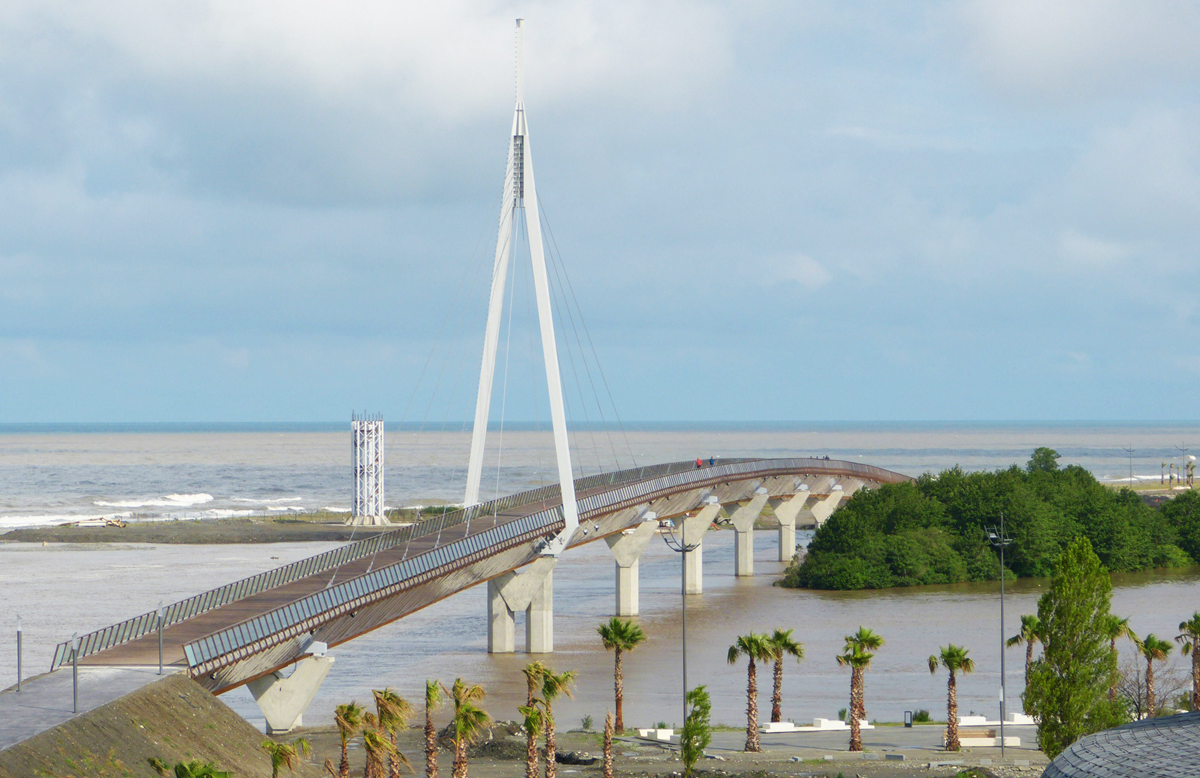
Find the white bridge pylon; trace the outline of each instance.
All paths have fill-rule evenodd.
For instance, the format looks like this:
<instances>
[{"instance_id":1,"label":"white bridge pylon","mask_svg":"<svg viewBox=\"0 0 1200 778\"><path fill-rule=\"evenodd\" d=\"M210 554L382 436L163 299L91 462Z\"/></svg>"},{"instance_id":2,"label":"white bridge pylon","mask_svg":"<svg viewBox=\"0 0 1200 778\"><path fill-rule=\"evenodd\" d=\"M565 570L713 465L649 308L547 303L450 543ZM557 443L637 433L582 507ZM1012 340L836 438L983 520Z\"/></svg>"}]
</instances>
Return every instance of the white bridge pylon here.
<instances>
[{"instance_id":1,"label":"white bridge pylon","mask_svg":"<svg viewBox=\"0 0 1200 778\"><path fill-rule=\"evenodd\" d=\"M492 280L464 502L467 507L481 503L479 493L508 268L516 226L523 211L528 239L540 330L565 524L563 531L543 548L542 553L556 556L565 548L578 526L578 517L553 319L523 93L523 19L516 20L517 49L517 95L510 142Z\"/></svg>"}]
</instances>

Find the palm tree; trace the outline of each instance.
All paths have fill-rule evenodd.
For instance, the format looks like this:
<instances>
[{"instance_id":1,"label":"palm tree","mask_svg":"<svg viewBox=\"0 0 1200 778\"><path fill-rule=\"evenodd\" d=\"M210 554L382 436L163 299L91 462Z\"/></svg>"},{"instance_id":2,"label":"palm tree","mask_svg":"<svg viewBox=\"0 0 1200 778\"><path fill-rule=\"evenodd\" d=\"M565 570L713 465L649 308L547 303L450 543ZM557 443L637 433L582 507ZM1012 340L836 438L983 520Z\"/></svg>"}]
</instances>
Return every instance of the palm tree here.
<instances>
[{"instance_id":1,"label":"palm tree","mask_svg":"<svg viewBox=\"0 0 1200 778\"><path fill-rule=\"evenodd\" d=\"M849 751L862 751L860 722L865 716L865 692L864 673L869 667L874 654L870 652L879 649L885 642L883 638L869 629L861 626L857 632L845 637L844 653L836 657L839 665L851 667L851 677L850 720L851 735Z\"/></svg>"},{"instance_id":2,"label":"palm tree","mask_svg":"<svg viewBox=\"0 0 1200 778\"><path fill-rule=\"evenodd\" d=\"M612 748L614 729L613 718L611 712L606 712L605 724L603 738L603 778L613 778L613 746Z\"/></svg>"},{"instance_id":3,"label":"palm tree","mask_svg":"<svg viewBox=\"0 0 1200 778\"><path fill-rule=\"evenodd\" d=\"M569 697L573 697L570 687L577 679L577 673L573 671L566 671L560 674L556 674L548 668L543 677L542 695L545 712L545 718L544 727L546 735L546 763L545 778L556 778L556 741L555 723L553 715L553 702L559 695L564 694Z\"/></svg>"},{"instance_id":4,"label":"palm tree","mask_svg":"<svg viewBox=\"0 0 1200 778\"><path fill-rule=\"evenodd\" d=\"M213 763L196 760L178 763L173 767L175 778L230 778L230 773L218 770Z\"/></svg>"},{"instance_id":5,"label":"palm tree","mask_svg":"<svg viewBox=\"0 0 1200 778\"><path fill-rule=\"evenodd\" d=\"M363 742L366 759L363 774L364 778L384 778L385 771L384 767L385 759L395 752L395 747L383 731L371 725L363 730ZM370 724L374 725L378 723L369 713Z\"/></svg>"},{"instance_id":6,"label":"palm tree","mask_svg":"<svg viewBox=\"0 0 1200 778\"><path fill-rule=\"evenodd\" d=\"M960 751L958 732L957 673L969 674L975 670L975 662L968 656L969 650L960 646L950 644L940 649L940 655L931 655L927 661L931 674L935 674L940 664L949 671L947 705L947 728L946 751Z\"/></svg>"},{"instance_id":7,"label":"palm tree","mask_svg":"<svg viewBox=\"0 0 1200 778\"><path fill-rule=\"evenodd\" d=\"M1139 652L1147 659L1146 679L1147 709L1146 717L1151 718L1155 715L1156 707L1153 667L1154 661L1165 661L1172 648L1172 644L1157 637L1153 633L1149 633L1137 643Z\"/></svg>"},{"instance_id":8,"label":"palm tree","mask_svg":"<svg viewBox=\"0 0 1200 778\"><path fill-rule=\"evenodd\" d=\"M1129 617L1122 618L1109 614L1101 624L1102 634L1110 639L1110 650L1115 659L1117 655L1116 641L1122 637L1128 637L1136 643L1138 639L1129 626ZM1117 696L1117 678L1115 675L1109 687L1108 697L1110 702L1115 701Z\"/></svg>"},{"instance_id":9,"label":"palm tree","mask_svg":"<svg viewBox=\"0 0 1200 778\"><path fill-rule=\"evenodd\" d=\"M728 664L735 664L742 655L748 657L747 704L747 736L744 750L748 752L761 752L758 729L757 680L756 662L769 662L774 656L768 636L751 632L747 635L738 637L727 653Z\"/></svg>"},{"instance_id":10,"label":"palm tree","mask_svg":"<svg viewBox=\"0 0 1200 778\"><path fill-rule=\"evenodd\" d=\"M793 629L783 630L777 629L767 638L771 648L774 668L772 704L772 722L778 722L782 721L781 714L783 670L783 661L786 655L794 656L798 663L804 659L804 645L796 641L792 638Z\"/></svg>"},{"instance_id":11,"label":"palm tree","mask_svg":"<svg viewBox=\"0 0 1200 778\"><path fill-rule=\"evenodd\" d=\"M468 685L460 678L456 678L451 691L454 709L454 740L455 754L451 778L467 778L467 746L478 738L482 731L491 721L490 716L477 704L486 694L480 685Z\"/></svg>"},{"instance_id":12,"label":"palm tree","mask_svg":"<svg viewBox=\"0 0 1200 778\"><path fill-rule=\"evenodd\" d=\"M364 710L353 701L346 704L338 705L335 709L335 723L339 732L341 747L341 757L339 767L339 778L349 778L348 741L352 739L362 726Z\"/></svg>"},{"instance_id":13,"label":"palm tree","mask_svg":"<svg viewBox=\"0 0 1200 778\"><path fill-rule=\"evenodd\" d=\"M300 753L307 757L311 752L311 746L305 738L299 738L290 744L277 742L268 738L261 742L261 746L268 754L271 760L272 770L272 778L278 778L281 767L286 767L290 772L294 769Z\"/></svg>"},{"instance_id":14,"label":"palm tree","mask_svg":"<svg viewBox=\"0 0 1200 778\"><path fill-rule=\"evenodd\" d=\"M399 778L401 763L411 771L411 767L405 755L398 750L396 730L408 726L408 720L412 714L412 705L389 688L382 690L374 690L373 695L376 705L379 729L389 738L392 748L389 754L389 778Z\"/></svg>"},{"instance_id":15,"label":"palm tree","mask_svg":"<svg viewBox=\"0 0 1200 778\"><path fill-rule=\"evenodd\" d=\"M443 701L444 686L437 680L427 679L425 695L425 725L424 729L425 741L426 769L426 778L437 778L438 773L437 754L437 735L433 720L432 713Z\"/></svg>"},{"instance_id":16,"label":"palm tree","mask_svg":"<svg viewBox=\"0 0 1200 778\"><path fill-rule=\"evenodd\" d=\"M523 726L527 733L540 731L542 727L542 710L535 704L524 706L517 708L523 717ZM531 736L527 738L526 771L526 778L538 778L538 751L535 737Z\"/></svg>"},{"instance_id":17,"label":"palm tree","mask_svg":"<svg viewBox=\"0 0 1200 778\"><path fill-rule=\"evenodd\" d=\"M1018 633L1006 641L1006 647L1025 645L1026 649L1025 667L1024 672L1026 686L1028 686L1029 672L1032 661L1035 644L1040 642L1041 622L1036 614L1021 615L1021 628Z\"/></svg>"},{"instance_id":18,"label":"palm tree","mask_svg":"<svg viewBox=\"0 0 1200 778\"><path fill-rule=\"evenodd\" d=\"M644 631L631 620L612 617L609 621L601 624L597 631L606 650L613 650L615 654L614 684L615 696L615 733L620 734L624 733L623 716L623 692L622 653L631 651L646 639Z\"/></svg>"},{"instance_id":19,"label":"palm tree","mask_svg":"<svg viewBox=\"0 0 1200 778\"><path fill-rule=\"evenodd\" d=\"M1192 675L1193 687L1191 701L1191 707L1193 711L1200 710L1200 611L1194 613L1191 619L1180 623L1179 630L1181 634L1176 637L1176 641L1181 644L1181 654L1185 656L1190 654L1192 659Z\"/></svg>"},{"instance_id":20,"label":"palm tree","mask_svg":"<svg viewBox=\"0 0 1200 778\"><path fill-rule=\"evenodd\" d=\"M525 708L535 709L538 702L536 693L549 669L542 661L534 661L527 663L523 670L527 684L527 698ZM527 763L526 778L537 778L539 772L538 767L538 754L536 742L544 723L543 717L539 714L535 719L530 719L528 723L537 723L534 727L525 726L527 742L527 753L532 756L532 761Z\"/></svg>"}]
</instances>

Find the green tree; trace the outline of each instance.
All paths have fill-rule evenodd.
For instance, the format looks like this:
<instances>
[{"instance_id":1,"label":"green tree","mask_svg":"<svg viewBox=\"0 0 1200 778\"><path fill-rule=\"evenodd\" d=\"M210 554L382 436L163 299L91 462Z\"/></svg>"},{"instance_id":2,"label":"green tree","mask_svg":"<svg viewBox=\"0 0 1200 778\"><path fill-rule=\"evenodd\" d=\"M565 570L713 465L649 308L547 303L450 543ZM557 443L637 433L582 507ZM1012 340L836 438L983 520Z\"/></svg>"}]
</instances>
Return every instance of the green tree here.
<instances>
[{"instance_id":1,"label":"green tree","mask_svg":"<svg viewBox=\"0 0 1200 778\"><path fill-rule=\"evenodd\" d=\"M1148 718L1157 715L1154 673L1154 661L1165 661L1173 647L1171 643L1158 637L1151 632L1137 642L1138 650L1146 660L1146 672L1145 676L1147 699L1146 714Z\"/></svg>"},{"instance_id":2,"label":"green tree","mask_svg":"<svg viewBox=\"0 0 1200 778\"><path fill-rule=\"evenodd\" d=\"M339 732L341 751L341 756L339 766L339 778L349 778L348 742L356 735L363 725L364 709L353 702L336 706L335 711L335 724Z\"/></svg>"},{"instance_id":3,"label":"green tree","mask_svg":"<svg viewBox=\"0 0 1200 778\"><path fill-rule=\"evenodd\" d=\"M1058 460L1060 459L1060 455L1053 449L1046 447L1038 447L1033 453L1026 466L1027 471L1031 473L1040 472L1046 472L1053 473L1059 470Z\"/></svg>"},{"instance_id":4,"label":"green tree","mask_svg":"<svg viewBox=\"0 0 1200 778\"><path fill-rule=\"evenodd\" d=\"M1021 615L1021 628L1018 633L1006 641L1006 646L1011 647L1024 645L1026 649L1025 666L1024 672L1026 685L1028 685L1030 668L1034 647L1040 641L1039 634L1041 625L1036 614Z\"/></svg>"},{"instance_id":5,"label":"green tree","mask_svg":"<svg viewBox=\"0 0 1200 778\"><path fill-rule=\"evenodd\" d=\"M597 631L606 650L613 650L615 655L614 675L615 709L615 733L620 734L624 733L623 712L623 682L622 661L623 653L630 652L646 639L644 631L631 620L612 617L609 621L601 624Z\"/></svg>"},{"instance_id":6,"label":"green tree","mask_svg":"<svg viewBox=\"0 0 1200 778\"><path fill-rule=\"evenodd\" d=\"M958 735L957 673L969 674L975 670L975 663L969 656L969 649L950 644L940 649L940 655L931 655L928 660L929 672L934 675L940 665L949 671L947 694L947 728L946 751L959 751L961 747Z\"/></svg>"},{"instance_id":7,"label":"green tree","mask_svg":"<svg viewBox=\"0 0 1200 778\"><path fill-rule=\"evenodd\" d=\"M1185 656L1191 654L1192 666L1192 683L1191 708L1194 711L1200 710L1200 611L1197 611L1190 619L1179 624L1180 634L1174 639L1181 644L1181 654Z\"/></svg>"},{"instance_id":8,"label":"green tree","mask_svg":"<svg viewBox=\"0 0 1200 778\"><path fill-rule=\"evenodd\" d=\"M1108 574L1086 537L1080 537L1070 543L1057 560L1050 588L1039 600L1038 617L1042 625L1043 655L1030 667L1029 684L1024 695L1025 709L1038 720L1038 745L1052 759L1081 737L1118 724L1121 720L1120 707L1106 698L1117 672L1117 662L1110 649L1104 623L1109 613L1112 585Z\"/></svg>"},{"instance_id":9,"label":"green tree","mask_svg":"<svg viewBox=\"0 0 1200 778\"><path fill-rule=\"evenodd\" d=\"M1129 627L1129 617L1121 618L1110 613L1106 618L1102 619L1100 623L1102 633L1109 641L1113 661L1117 662L1119 656L1116 647L1117 640L1123 637L1130 638L1136 642L1137 638ZM1112 703L1117 700L1117 686L1118 676L1114 676L1109 687L1108 698Z\"/></svg>"},{"instance_id":10,"label":"green tree","mask_svg":"<svg viewBox=\"0 0 1200 778\"><path fill-rule=\"evenodd\" d=\"M542 712L535 700L534 704L519 707L518 711L522 714L522 725L527 735L526 768L525 773L527 778L537 778L539 771L539 760L536 736L528 733L536 733L541 731L543 725Z\"/></svg>"},{"instance_id":11,"label":"green tree","mask_svg":"<svg viewBox=\"0 0 1200 778\"><path fill-rule=\"evenodd\" d=\"M289 744L268 739L263 740L260 747L266 751L271 760L272 772L272 778L278 778L281 768L286 767L289 772L293 771L301 753L306 757L312 752L309 742L302 737Z\"/></svg>"},{"instance_id":12,"label":"green tree","mask_svg":"<svg viewBox=\"0 0 1200 778\"><path fill-rule=\"evenodd\" d=\"M212 762L202 762L198 760L193 760L175 764L173 769L175 778L230 778L230 772L218 770Z\"/></svg>"},{"instance_id":13,"label":"green tree","mask_svg":"<svg viewBox=\"0 0 1200 778\"><path fill-rule=\"evenodd\" d=\"M606 712L606 716L603 737L603 751L602 772L603 778L613 778L613 746L614 724L611 712Z\"/></svg>"},{"instance_id":14,"label":"green tree","mask_svg":"<svg viewBox=\"0 0 1200 778\"><path fill-rule=\"evenodd\" d=\"M865 688L864 675L874 657L873 653L884 645L885 641L881 636L867 628L861 626L856 633L846 636L843 653L836 657L838 665L851 667L850 722L851 735L849 751L862 751L861 730L861 720L865 718Z\"/></svg>"},{"instance_id":15,"label":"green tree","mask_svg":"<svg viewBox=\"0 0 1200 778\"><path fill-rule=\"evenodd\" d=\"M794 656L798 663L804 659L804 645L793 639L792 634L794 630L790 629L786 630L776 629L768 638L774 663L772 705L772 722L782 722L781 706L782 702L783 662L786 656Z\"/></svg>"},{"instance_id":16,"label":"green tree","mask_svg":"<svg viewBox=\"0 0 1200 778\"><path fill-rule=\"evenodd\" d=\"M385 772L384 763L396 749L386 735L378 727L378 722L373 715L368 714L369 724L362 733L365 758L363 778L384 778Z\"/></svg>"},{"instance_id":17,"label":"green tree","mask_svg":"<svg viewBox=\"0 0 1200 778\"><path fill-rule=\"evenodd\" d=\"M526 778L537 778L539 774L537 740L545 723L544 717L539 713L534 717L526 717L528 724L537 724L532 729L526 725L525 730L527 745L527 752L531 757L526 766ZM526 664L522 671L525 677L527 686L527 696L525 708L534 709L539 702L536 694L548 669L542 661L534 661Z\"/></svg>"},{"instance_id":18,"label":"green tree","mask_svg":"<svg viewBox=\"0 0 1200 778\"><path fill-rule=\"evenodd\" d=\"M452 778L467 778L467 746L476 741L491 721L490 716L478 705L485 695L481 685L467 685L462 678L457 678L452 687L451 693L454 709L453 729L455 734L454 741L455 754L452 774Z\"/></svg>"},{"instance_id":19,"label":"green tree","mask_svg":"<svg viewBox=\"0 0 1200 778\"><path fill-rule=\"evenodd\" d=\"M559 696L564 694L569 697L573 697L570 687L575 683L577 676L576 671L568 671L558 674L554 673L552 669L547 669L543 677L542 694L545 713L546 761L546 767L545 774L546 778L556 778L556 730L553 712L553 703Z\"/></svg>"},{"instance_id":20,"label":"green tree","mask_svg":"<svg viewBox=\"0 0 1200 778\"><path fill-rule=\"evenodd\" d=\"M705 750L711 742L711 702L705 686L701 685L687 693L686 700L690 707L683 726L680 742L681 756L685 769L683 778L691 778L695 766L703 755Z\"/></svg>"},{"instance_id":21,"label":"green tree","mask_svg":"<svg viewBox=\"0 0 1200 778\"><path fill-rule=\"evenodd\" d=\"M407 727L413 711L412 705L389 688L382 690L374 690L372 694L375 701L379 728L388 738L392 747L389 753L389 765L388 778L399 778L401 763L411 771L411 766L406 756L398 749L396 731Z\"/></svg>"},{"instance_id":22,"label":"green tree","mask_svg":"<svg viewBox=\"0 0 1200 778\"><path fill-rule=\"evenodd\" d=\"M757 662L770 662L773 655L768 636L751 632L747 635L738 637L728 651L727 660L730 665L736 664L740 656L746 656L748 660L747 695L747 732L745 752L760 752L762 749L759 741L757 691Z\"/></svg>"},{"instance_id":23,"label":"green tree","mask_svg":"<svg viewBox=\"0 0 1200 778\"><path fill-rule=\"evenodd\" d=\"M437 760L438 752L436 729L433 720L433 711L442 704L445 687L437 680L427 679L425 693L425 721L424 732L425 740L426 774L427 778L438 778L438 764Z\"/></svg>"}]
</instances>

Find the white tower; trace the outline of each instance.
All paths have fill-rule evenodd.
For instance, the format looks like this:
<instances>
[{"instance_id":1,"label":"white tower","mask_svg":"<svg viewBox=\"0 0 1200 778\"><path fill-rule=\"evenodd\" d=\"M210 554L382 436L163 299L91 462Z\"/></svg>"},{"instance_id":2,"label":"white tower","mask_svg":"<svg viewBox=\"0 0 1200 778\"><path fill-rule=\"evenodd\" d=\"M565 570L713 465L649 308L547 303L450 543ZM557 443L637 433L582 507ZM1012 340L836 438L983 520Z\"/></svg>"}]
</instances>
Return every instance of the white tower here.
<instances>
[{"instance_id":1,"label":"white tower","mask_svg":"<svg viewBox=\"0 0 1200 778\"><path fill-rule=\"evenodd\" d=\"M564 406L538 206L523 91L523 19L517 19L517 95L509 149L498 237L494 258L493 273L469 463L465 502L467 506L478 504L483 459L508 266L516 226L523 213L528 237L556 454L565 523L564 531L544 548L544 554L556 555L562 551L578 526L578 515L566 426Z\"/></svg>"},{"instance_id":2,"label":"white tower","mask_svg":"<svg viewBox=\"0 0 1200 778\"><path fill-rule=\"evenodd\" d=\"M350 523L356 525L389 525L384 512L384 423L382 415L362 416L352 415L352 463L354 478L354 490Z\"/></svg>"}]
</instances>

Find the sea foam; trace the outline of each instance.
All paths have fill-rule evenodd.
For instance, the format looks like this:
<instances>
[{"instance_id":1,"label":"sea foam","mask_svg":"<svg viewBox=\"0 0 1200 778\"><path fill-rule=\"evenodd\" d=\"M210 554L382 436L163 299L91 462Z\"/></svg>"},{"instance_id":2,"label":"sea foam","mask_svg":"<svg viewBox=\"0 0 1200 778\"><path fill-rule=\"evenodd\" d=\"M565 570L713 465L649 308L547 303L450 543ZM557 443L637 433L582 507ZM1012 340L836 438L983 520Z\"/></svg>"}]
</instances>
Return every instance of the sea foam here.
<instances>
[{"instance_id":1,"label":"sea foam","mask_svg":"<svg viewBox=\"0 0 1200 778\"><path fill-rule=\"evenodd\" d=\"M106 507L128 508L132 509L150 507L183 508L204 504L213 501L214 497L207 493L198 493L194 494L170 494L163 497L137 500L105 501L94 501L94 505Z\"/></svg>"}]
</instances>

